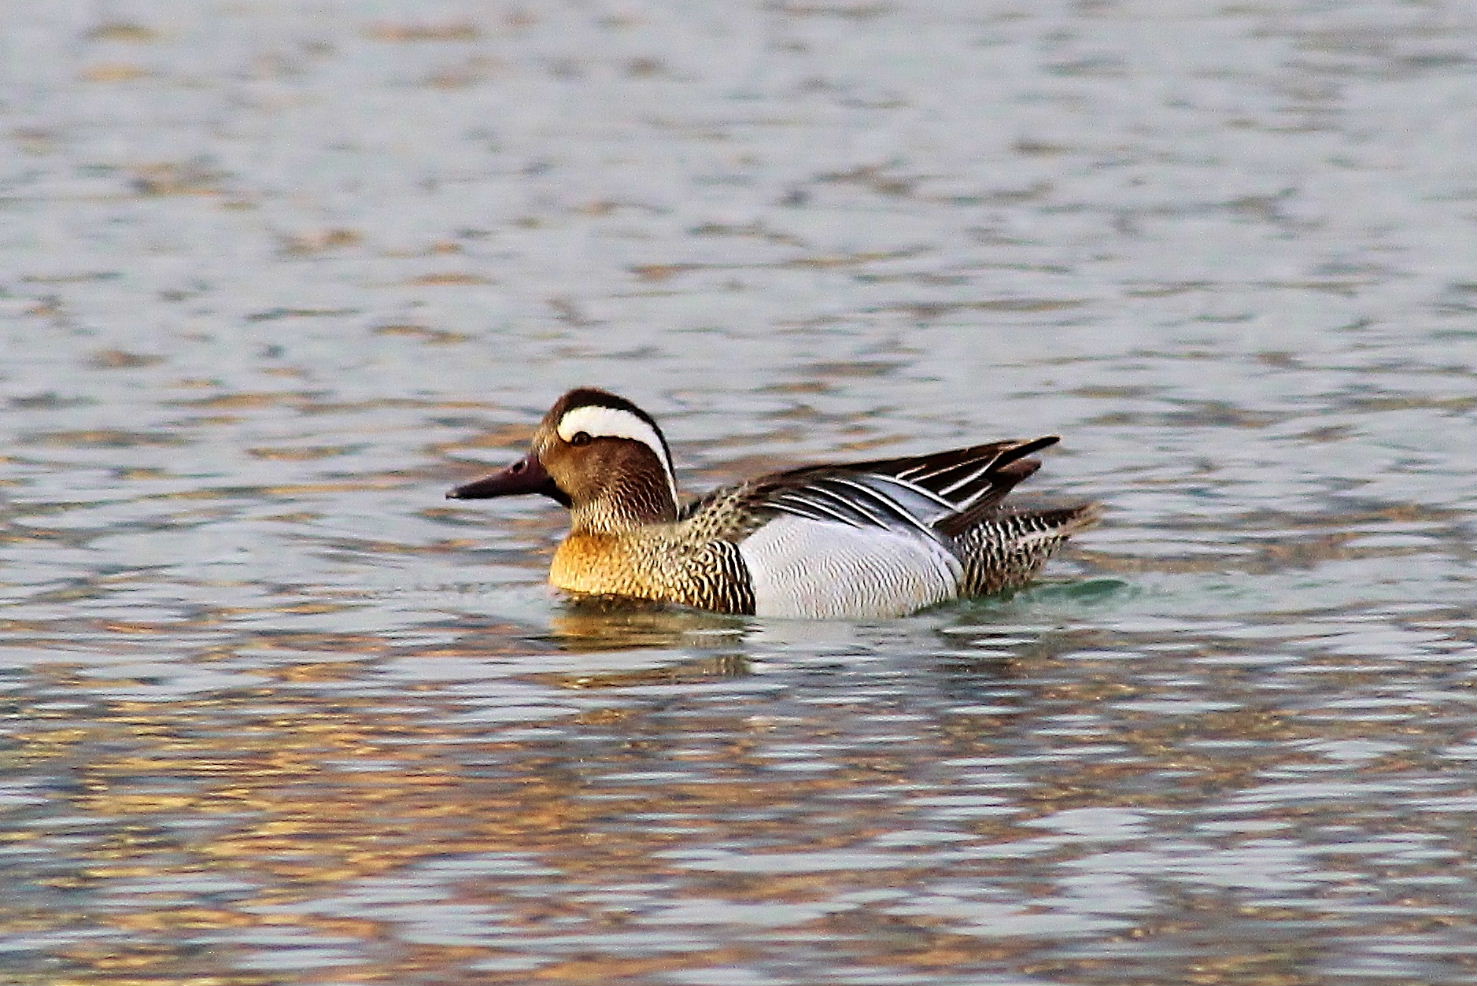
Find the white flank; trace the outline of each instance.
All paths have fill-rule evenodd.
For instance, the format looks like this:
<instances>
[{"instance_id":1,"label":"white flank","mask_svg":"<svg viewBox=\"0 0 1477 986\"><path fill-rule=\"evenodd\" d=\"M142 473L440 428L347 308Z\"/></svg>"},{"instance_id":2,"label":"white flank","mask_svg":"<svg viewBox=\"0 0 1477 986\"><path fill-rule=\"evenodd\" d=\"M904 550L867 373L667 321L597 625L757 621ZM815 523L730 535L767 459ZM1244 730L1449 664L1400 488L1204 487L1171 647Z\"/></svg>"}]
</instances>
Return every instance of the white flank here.
<instances>
[{"instance_id":1,"label":"white flank","mask_svg":"<svg viewBox=\"0 0 1477 986\"><path fill-rule=\"evenodd\" d=\"M961 563L941 543L908 533L782 515L773 519L740 544L740 552L748 568L755 599L755 613L760 616L857 619L900 616L956 596L962 575Z\"/></svg>"},{"instance_id":2,"label":"white flank","mask_svg":"<svg viewBox=\"0 0 1477 986\"><path fill-rule=\"evenodd\" d=\"M647 421L629 411L597 405L586 405L571 409L560 419L556 431L562 441L569 442L576 433L584 432L593 438L608 437L628 439L640 442L650 448L660 462L669 485L674 505L679 502L672 465L659 434Z\"/></svg>"}]
</instances>

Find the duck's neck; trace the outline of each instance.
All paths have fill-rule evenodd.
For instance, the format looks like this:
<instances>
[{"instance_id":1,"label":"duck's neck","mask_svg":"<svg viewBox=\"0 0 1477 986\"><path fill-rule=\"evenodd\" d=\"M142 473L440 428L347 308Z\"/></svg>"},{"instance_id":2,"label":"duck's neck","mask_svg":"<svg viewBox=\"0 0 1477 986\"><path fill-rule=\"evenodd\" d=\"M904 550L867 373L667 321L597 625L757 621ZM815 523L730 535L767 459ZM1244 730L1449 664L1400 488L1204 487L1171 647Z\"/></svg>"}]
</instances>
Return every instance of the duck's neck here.
<instances>
[{"instance_id":1,"label":"duck's neck","mask_svg":"<svg viewBox=\"0 0 1477 986\"><path fill-rule=\"evenodd\" d=\"M571 533L616 535L633 531L645 525L674 522L679 514L672 489L665 476L657 477L628 477L604 490L594 499L574 504L571 510Z\"/></svg>"}]
</instances>

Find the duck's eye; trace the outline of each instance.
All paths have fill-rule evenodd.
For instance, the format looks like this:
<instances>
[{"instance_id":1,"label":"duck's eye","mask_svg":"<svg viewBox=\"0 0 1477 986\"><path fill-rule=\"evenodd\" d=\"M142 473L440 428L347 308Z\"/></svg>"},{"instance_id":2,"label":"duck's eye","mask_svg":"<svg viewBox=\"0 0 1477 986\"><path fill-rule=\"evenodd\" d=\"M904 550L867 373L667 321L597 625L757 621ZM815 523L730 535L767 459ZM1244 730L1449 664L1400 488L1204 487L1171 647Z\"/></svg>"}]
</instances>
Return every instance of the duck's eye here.
<instances>
[{"instance_id":1,"label":"duck's eye","mask_svg":"<svg viewBox=\"0 0 1477 986\"><path fill-rule=\"evenodd\" d=\"M573 434L569 440L569 444L575 446L583 446L589 444L592 440L592 436L588 433L584 431L580 431Z\"/></svg>"}]
</instances>

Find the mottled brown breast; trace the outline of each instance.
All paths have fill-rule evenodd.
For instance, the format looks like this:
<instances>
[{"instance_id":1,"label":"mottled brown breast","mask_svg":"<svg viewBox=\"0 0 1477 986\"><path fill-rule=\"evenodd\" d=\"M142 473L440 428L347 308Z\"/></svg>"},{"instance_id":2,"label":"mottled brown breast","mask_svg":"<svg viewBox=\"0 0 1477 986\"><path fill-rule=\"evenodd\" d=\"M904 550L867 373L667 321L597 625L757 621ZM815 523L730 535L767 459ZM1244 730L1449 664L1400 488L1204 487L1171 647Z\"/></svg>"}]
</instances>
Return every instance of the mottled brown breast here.
<instances>
[{"instance_id":1,"label":"mottled brown breast","mask_svg":"<svg viewBox=\"0 0 1477 986\"><path fill-rule=\"evenodd\" d=\"M557 549L548 579L556 588L573 593L624 596L676 603L720 612L752 613L754 602L748 573L736 545L725 541L693 542L674 535L676 529L656 531L649 529L628 535L573 533Z\"/></svg>"},{"instance_id":2,"label":"mottled brown breast","mask_svg":"<svg viewBox=\"0 0 1477 986\"><path fill-rule=\"evenodd\" d=\"M557 549L551 567L549 581L557 588L568 591L591 594L627 595L650 598L646 581L632 562L630 552L620 537L603 534L570 534Z\"/></svg>"}]
</instances>

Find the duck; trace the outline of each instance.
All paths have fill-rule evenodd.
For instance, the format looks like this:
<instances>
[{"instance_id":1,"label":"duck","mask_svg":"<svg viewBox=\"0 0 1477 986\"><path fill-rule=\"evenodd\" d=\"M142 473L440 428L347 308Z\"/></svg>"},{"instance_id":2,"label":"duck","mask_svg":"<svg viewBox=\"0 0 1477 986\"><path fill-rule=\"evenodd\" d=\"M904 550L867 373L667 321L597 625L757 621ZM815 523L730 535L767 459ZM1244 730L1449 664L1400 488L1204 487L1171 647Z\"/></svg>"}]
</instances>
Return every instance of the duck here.
<instances>
[{"instance_id":1,"label":"duck","mask_svg":"<svg viewBox=\"0 0 1477 986\"><path fill-rule=\"evenodd\" d=\"M1002 502L1009 492L1041 467L1034 454L1059 442L1058 436L998 441L913 456L803 466L748 479L684 501L679 495L669 444L654 418L634 403L605 390L581 386L560 397L537 426L527 455L498 472L450 489L449 499L472 500L534 494L550 498L569 510L570 530L554 553L548 581L573 597L617 597L762 618L867 619L899 617L957 598L999 593L1026 585L1062 543L1099 521L1099 504L1015 510Z\"/></svg>"}]
</instances>

